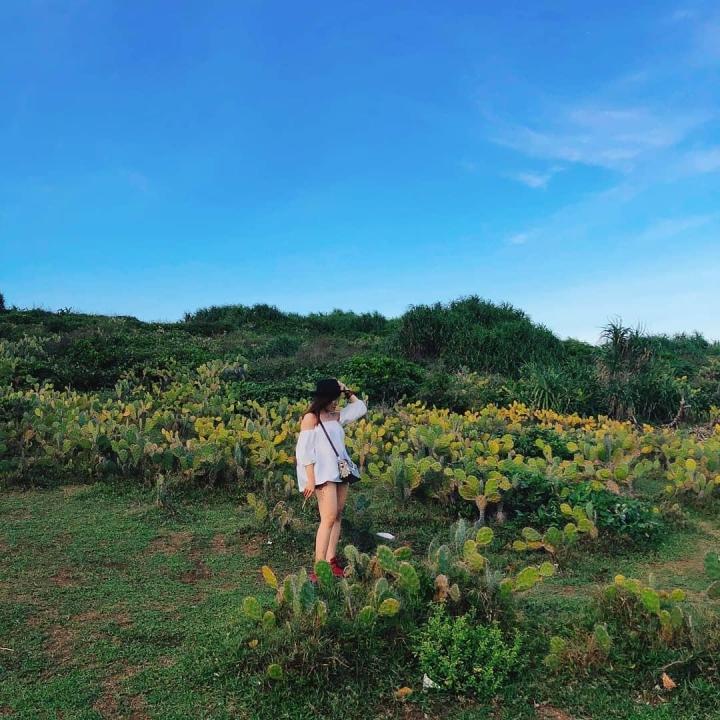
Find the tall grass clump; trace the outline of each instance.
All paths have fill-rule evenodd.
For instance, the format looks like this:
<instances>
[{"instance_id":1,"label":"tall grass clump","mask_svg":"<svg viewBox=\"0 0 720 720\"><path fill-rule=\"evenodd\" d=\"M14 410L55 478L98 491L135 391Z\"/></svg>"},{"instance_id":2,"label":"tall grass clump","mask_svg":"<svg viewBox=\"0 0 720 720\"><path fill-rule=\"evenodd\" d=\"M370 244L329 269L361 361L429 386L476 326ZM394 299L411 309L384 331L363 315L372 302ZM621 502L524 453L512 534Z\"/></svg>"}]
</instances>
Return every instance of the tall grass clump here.
<instances>
[{"instance_id":1,"label":"tall grass clump","mask_svg":"<svg viewBox=\"0 0 720 720\"><path fill-rule=\"evenodd\" d=\"M398 348L407 359L418 361L443 360L449 369L458 369L464 366L471 370L503 374L514 378L526 362L548 362L560 360L562 356L562 342L546 328L533 324L526 314L508 304L499 305L471 296L447 304L421 305L413 307L401 317L397 332Z\"/></svg>"}]
</instances>

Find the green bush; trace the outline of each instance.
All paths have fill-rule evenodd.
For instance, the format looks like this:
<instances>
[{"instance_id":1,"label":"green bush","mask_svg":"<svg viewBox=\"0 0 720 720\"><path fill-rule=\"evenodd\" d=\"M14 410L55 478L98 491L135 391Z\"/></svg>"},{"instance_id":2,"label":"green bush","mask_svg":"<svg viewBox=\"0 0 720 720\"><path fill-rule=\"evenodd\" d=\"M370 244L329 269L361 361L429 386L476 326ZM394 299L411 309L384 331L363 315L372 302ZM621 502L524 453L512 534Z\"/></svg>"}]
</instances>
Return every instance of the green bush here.
<instances>
[{"instance_id":1,"label":"green bush","mask_svg":"<svg viewBox=\"0 0 720 720\"><path fill-rule=\"evenodd\" d=\"M338 374L348 386L359 389L373 399L375 403L381 402L392 403L404 397L414 398L424 377L424 370L418 365L404 360L383 356L362 354L342 363L338 367Z\"/></svg>"},{"instance_id":2,"label":"green bush","mask_svg":"<svg viewBox=\"0 0 720 720\"><path fill-rule=\"evenodd\" d=\"M473 296L446 304L424 305L414 306L401 317L396 333L398 349L409 360L443 360L451 370L465 366L473 370L516 377L522 365L529 361L546 362L561 360L563 350L562 342L546 328L533 324L527 315L508 304L497 305Z\"/></svg>"},{"instance_id":3,"label":"green bush","mask_svg":"<svg viewBox=\"0 0 720 720\"><path fill-rule=\"evenodd\" d=\"M294 377L285 380L258 382L250 380L238 383L232 392L232 397L240 401L254 400L262 404L276 401L286 398L294 402L309 398L312 391L312 383Z\"/></svg>"},{"instance_id":4,"label":"green bush","mask_svg":"<svg viewBox=\"0 0 720 720\"><path fill-rule=\"evenodd\" d=\"M488 700L495 696L505 683L510 673L516 668L520 647L520 637L516 634L512 643L507 643L498 625L485 625L477 623L474 613L470 613L457 617L450 617L442 606L438 606L416 637L416 654L419 659L421 671L442 689L460 694L472 695L482 700Z\"/></svg>"},{"instance_id":5,"label":"green bush","mask_svg":"<svg viewBox=\"0 0 720 720\"><path fill-rule=\"evenodd\" d=\"M554 514L550 517L544 517L543 512L557 496L556 488L545 474L541 472L534 472L519 466L510 473L512 487L503 493L503 505L510 514L510 518L519 521L524 525L530 525L551 523L555 520Z\"/></svg>"},{"instance_id":6,"label":"green bush","mask_svg":"<svg viewBox=\"0 0 720 720\"><path fill-rule=\"evenodd\" d=\"M417 391L417 398L430 405L449 409L456 412L479 409L490 403L505 405L516 399L511 382L500 376L494 375L484 375L464 369L451 373L441 364L429 371Z\"/></svg>"},{"instance_id":7,"label":"green bush","mask_svg":"<svg viewBox=\"0 0 720 720\"><path fill-rule=\"evenodd\" d=\"M625 536L636 542L644 542L657 540L664 525L662 517L648 502L623 495L618 495L604 489L593 489L591 483L583 482L573 486L565 500L573 506L591 503L596 514L596 525L602 531L611 533L616 536Z\"/></svg>"},{"instance_id":8,"label":"green bush","mask_svg":"<svg viewBox=\"0 0 720 720\"><path fill-rule=\"evenodd\" d=\"M545 444L550 446L554 457L567 460L572 459L573 455L567 448L567 438L563 438L561 435L551 428L536 426L532 426L524 428L513 436L515 451L525 457L543 457L543 450L538 446L537 441L540 440Z\"/></svg>"},{"instance_id":9,"label":"green bush","mask_svg":"<svg viewBox=\"0 0 720 720\"><path fill-rule=\"evenodd\" d=\"M305 333L343 335L351 333L366 333L383 334L387 329L390 322L377 312L358 314L350 311L334 310L329 313L313 313L306 316L295 313L288 313L268 304L257 304L253 306L237 305L215 306L200 309L193 313L185 313L184 324L190 332L210 334L238 329L243 329L280 334L290 334Z\"/></svg>"}]
</instances>

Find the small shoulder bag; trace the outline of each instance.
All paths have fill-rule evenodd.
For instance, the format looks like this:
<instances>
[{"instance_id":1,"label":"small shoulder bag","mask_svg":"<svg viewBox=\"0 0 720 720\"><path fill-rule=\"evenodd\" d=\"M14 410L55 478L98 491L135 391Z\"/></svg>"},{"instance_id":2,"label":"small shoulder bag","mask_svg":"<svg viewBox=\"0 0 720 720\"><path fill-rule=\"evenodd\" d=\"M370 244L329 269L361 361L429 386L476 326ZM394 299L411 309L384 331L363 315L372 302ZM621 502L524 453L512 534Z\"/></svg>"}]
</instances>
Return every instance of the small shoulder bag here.
<instances>
[{"instance_id":1,"label":"small shoulder bag","mask_svg":"<svg viewBox=\"0 0 720 720\"><path fill-rule=\"evenodd\" d=\"M361 480L360 471L356 464L350 459L341 458L336 449L324 425L318 415L318 421L336 456L338 465L339 476L341 480L349 482L349 484L353 484Z\"/></svg>"}]
</instances>

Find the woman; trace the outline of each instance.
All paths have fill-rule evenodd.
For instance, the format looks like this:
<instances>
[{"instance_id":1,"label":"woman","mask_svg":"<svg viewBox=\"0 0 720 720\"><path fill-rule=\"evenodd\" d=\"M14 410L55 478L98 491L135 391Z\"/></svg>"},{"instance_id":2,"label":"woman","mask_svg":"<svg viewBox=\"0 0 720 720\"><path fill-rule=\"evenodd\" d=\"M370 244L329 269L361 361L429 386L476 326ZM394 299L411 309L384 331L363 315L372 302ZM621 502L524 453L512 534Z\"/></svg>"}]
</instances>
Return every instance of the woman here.
<instances>
[{"instance_id":1,"label":"woman","mask_svg":"<svg viewBox=\"0 0 720 720\"><path fill-rule=\"evenodd\" d=\"M307 499L314 494L317 498L320 516L320 521L316 536L315 551L315 561L326 560L330 562L333 573L337 576L343 576L343 570L335 556L341 528L341 514L345 504L349 485L348 481L340 478L335 449L341 458L349 458L344 442L344 425L363 416L367 411L366 404L336 378L318 380L310 407L302 419L296 449L297 471L299 489ZM337 401L342 394L349 402L338 411ZM314 571L308 575L313 582L317 580Z\"/></svg>"}]
</instances>

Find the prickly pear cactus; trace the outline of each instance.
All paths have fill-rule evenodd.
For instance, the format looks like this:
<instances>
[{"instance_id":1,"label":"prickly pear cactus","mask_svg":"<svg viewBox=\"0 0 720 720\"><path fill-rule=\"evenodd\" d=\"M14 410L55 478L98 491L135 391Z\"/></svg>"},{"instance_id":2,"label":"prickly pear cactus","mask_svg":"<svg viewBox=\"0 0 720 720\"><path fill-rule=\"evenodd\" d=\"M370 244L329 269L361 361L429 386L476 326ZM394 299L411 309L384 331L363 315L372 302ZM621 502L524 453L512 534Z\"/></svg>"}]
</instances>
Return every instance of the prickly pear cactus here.
<instances>
[{"instance_id":1,"label":"prickly pear cactus","mask_svg":"<svg viewBox=\"0 0 720 720\"><path fill-rule=\"evenodd\" d=\"M419 593L420 587L420 583L419 578L415 569L409 562L401 562L398 567L397 580L398 584L403 591L409 595L415 596Z\"/></svg>"},{"instance_id":2,"label":"prickly pear cactus","mask_svg":"<svg viewBox=\"0 0 720 720\"><path fill-rule=\"evenodd\" d=\"M545 666L552 670L557 670L562 664L567 647L567 641L563 638L559 636L554 636L550 638L549 646L549 650L543 661Z\"/></svg>"},{"instance_id":3,"label":"prickly pear cactus","mask_svg":"<svg viewBox=\"0 0 720 720\"><path fill-rule=\"evenodd\" d=\"M671 590L658 590L650 586L646 586L639 580L635 578L627 578L621 574L615 576L613 585L607 587L605 591L606 598L612 602L622 595L634 597L640 608L649 615L657 618L659 625L659 636L664 642L669 642L685 626L685 616L679 604L686 600L686 595L684 591L678 588Z\"/></svg>"},{"instance_id":4,"label":"prickly pear cactus","mask_svg":"<svg viewBox=\"0 0 720 720\"><path fill-rule=\"evenodd\" d=\"M331 587L334 578L330 564L330 563L324 560L320 560L315 563L314 569L319 583L321 587L326 588Z\"/></svg>"},{"instance_id":5,"label":"prickly pear cactus","mask_svg":"<svg viewBox=\"0 0 720 720\"><path fill-rule=\"evenodd\" d=\"M391 549L384 545L379 545L376 551L378 563L380 567L384 572L397 574L399 567L399 563L398 559Z\"/></svg>"},{"instance_id":6,"label":"prickly pear cactus","mask_svg":"<svg viewBox=\"0 0 720 720\"><path fill-rule=\"evenodd\" d=\"M606 656L609 652L612 644L611 638L608 632L607 627L604 623L599 623L594 626L593 636L597 646Z\"/></svg>"},{"instance_id":7,"label":"prickly pear cactus","mask_svg":"<svg viewBox=\"0 0 720 720\"><path fill-rule=\"evenodd\" d=\"M249 596L244 599L242 605L242 611L245 616L252 620L259 621L262 617L262 609L258 600L253 596Z\"/></svg>"}]
</instances>

